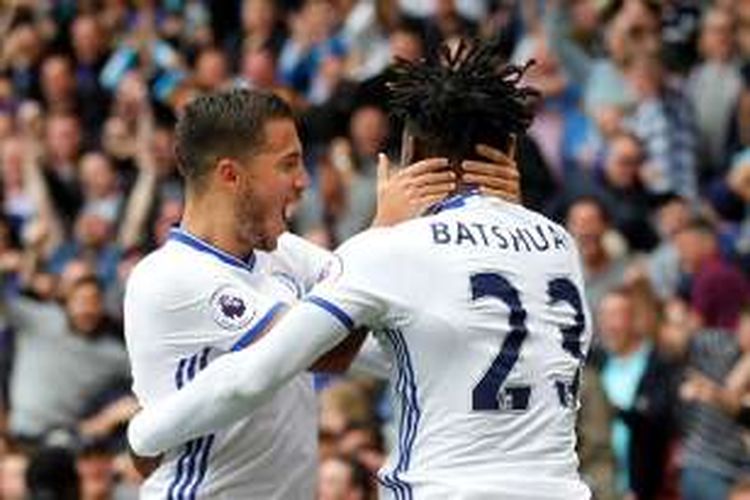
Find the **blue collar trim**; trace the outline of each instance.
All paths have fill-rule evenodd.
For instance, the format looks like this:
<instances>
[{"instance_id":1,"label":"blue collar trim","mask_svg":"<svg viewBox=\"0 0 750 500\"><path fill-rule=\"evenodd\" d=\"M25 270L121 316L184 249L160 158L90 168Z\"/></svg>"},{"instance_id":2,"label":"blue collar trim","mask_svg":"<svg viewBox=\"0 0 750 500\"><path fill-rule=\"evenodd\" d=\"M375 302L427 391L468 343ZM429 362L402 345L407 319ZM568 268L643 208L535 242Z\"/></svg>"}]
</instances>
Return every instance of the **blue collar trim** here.
<instances>
[{"instance_id":1,"label":"blue collar trim","mask_svg":"<svg viewBox=\"0 0 750 500\"><path fill-rule=\"evenodd\" d=\"M249 255L245 260L240 259L204 241L181 228L176 227L170 229L169 238L171 240L176 241L191 247L201 252L211 254L223 262L232 266L250 271L252 271L256 261L256 257L254 252Z\"/></svg>"},{"instance_id":2,"label":"blue collar trim","mask_svg":"<svg viewBox=\"0 0 750 500\"><path fill-rule=\"evenodd\" d=\"M458 208L464 206L467 199L471 198L480 194L478 189L474 188L471 190L453 195L431 206L425 213L428 215L433 215L444 211Z\"/></svg>"}]
</instances>

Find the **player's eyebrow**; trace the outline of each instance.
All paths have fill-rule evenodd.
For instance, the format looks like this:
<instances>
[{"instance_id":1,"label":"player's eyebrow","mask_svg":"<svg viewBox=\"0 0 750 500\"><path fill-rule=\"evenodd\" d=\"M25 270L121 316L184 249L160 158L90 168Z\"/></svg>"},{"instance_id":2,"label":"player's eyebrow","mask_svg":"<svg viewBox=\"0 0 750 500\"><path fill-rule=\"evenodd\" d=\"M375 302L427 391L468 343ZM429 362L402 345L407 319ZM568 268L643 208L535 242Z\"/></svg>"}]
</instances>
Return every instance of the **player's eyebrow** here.
<instances>
[{"instance_id":1,"label":"player's eyebrow","mask_svg":"<svg viewBox=\"0 0 750 500\"><path fill-rule=\"evenodd\" d=\"M295 149L286 153L281 157L281 161L292 160L298 160L302 158L302 154L300 150Z\"/></svg>"}]
</instances>

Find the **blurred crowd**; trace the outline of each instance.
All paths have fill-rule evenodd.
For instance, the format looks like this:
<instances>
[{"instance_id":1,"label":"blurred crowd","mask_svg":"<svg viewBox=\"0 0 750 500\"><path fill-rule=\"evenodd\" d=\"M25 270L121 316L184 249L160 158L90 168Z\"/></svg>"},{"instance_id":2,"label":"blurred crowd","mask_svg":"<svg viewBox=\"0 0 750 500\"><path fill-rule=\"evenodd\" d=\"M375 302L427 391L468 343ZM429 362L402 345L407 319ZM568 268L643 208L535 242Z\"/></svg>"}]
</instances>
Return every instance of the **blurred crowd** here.
<instances>
[{"instance_id":1,"label":"blurred crowd","mask_svg":"<svg viewBox=\"0 0 750 500\"><path fill-rule=\"evenodd\" d=\"M179 222L184 199L172 149L174 119L193 95L234 86L273 89L297 109L312 186L292 220L294 231L330 249L368 226L374 213L376 153L387 150L396 159L400 140L397 124L389 118L384 80L390 62L432 56L439 45L467 37L498 37L507 60L521 64L534 60L525 78L545 96L531 132L517 144L524 204L564 223L580 245L595 338L580 390L579 445L582 472L599 499L750 500L750 216L750 0L129 0L17 0L0 9L0 261L0 498L9 500L59 490L84 499L135 498L138 480L123 451L123 425L138 407L129 391L129 371L120 325L123 284L136 261L164 241L169 228ZM386 385L365 377L320 378L320 500L373 498L373 476L390 445L392 424Z\"/></svg>"}]
</instances>

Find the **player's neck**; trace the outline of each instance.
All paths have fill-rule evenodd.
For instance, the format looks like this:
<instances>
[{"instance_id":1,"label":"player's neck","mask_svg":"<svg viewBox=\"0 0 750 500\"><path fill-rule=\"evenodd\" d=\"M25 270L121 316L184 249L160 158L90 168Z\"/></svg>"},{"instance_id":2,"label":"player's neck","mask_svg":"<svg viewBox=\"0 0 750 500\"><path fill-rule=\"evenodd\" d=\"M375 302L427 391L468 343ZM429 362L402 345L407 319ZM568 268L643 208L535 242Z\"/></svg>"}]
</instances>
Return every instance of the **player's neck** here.
<instances>
[{"instance_id":1,"label":"player's neck","mask_svg":"<svg viewBox=\"0 0 750 500\"><path fill-rule=\"evenodd\" d=\"M226 213L214 204L187 202L185 208L181 222L181 228L196 237L212 246L238 258L243 261L254 249L238 239L233 215Z\"/></svg>"}]
</instances>

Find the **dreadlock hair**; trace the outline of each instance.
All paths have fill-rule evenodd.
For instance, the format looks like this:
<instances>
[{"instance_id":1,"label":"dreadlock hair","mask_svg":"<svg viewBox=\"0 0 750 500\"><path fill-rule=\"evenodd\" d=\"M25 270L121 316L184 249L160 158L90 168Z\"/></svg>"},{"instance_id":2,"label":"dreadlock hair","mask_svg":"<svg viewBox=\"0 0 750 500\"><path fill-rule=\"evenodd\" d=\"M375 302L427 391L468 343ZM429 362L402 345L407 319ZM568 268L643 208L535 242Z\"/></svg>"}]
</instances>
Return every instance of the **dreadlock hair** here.
<instances>
[{"instance_id":1,"label":"dreadlock hair","mask_svg":"<svg viewBox=\"0 0 750 500\"><path fill-rule=\"evenodd\" d=\"M399 60L392 69L391 76L387 84L390 94L391 112L404 122L406 134L413 139L413 155L404 162L435 156L448 157L454 167L462 160L475 157L475 146L481 142L507 152L510 136L524 133L531 124L541 95L536 89L521 85L521 78L533 61L523 66L504 64L499 53L499 37L492 40L471 43L461 40L454 52L446 44L440 48L439 59L441 64L431 64L423 60L416 62Z\"/></svg>"}]
</instances>

